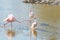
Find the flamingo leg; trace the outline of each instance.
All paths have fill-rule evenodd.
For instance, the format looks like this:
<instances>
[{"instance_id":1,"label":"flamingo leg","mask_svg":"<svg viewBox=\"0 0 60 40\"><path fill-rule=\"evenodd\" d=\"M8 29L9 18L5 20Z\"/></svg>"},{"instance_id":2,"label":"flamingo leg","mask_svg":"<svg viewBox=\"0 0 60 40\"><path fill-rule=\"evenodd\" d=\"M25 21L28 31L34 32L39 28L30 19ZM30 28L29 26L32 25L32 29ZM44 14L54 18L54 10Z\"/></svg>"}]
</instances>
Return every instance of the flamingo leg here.
<instances>
[{"instance_id":1,"label":"flamingo leg","mask_svg":"<svg viewBox=\"0 0 60 40\"><path fill-rule=\"evenodd\" d=\"M12 23L11 21L11 23L11 31L13 26Z\"/></svg>"}]
</instances>

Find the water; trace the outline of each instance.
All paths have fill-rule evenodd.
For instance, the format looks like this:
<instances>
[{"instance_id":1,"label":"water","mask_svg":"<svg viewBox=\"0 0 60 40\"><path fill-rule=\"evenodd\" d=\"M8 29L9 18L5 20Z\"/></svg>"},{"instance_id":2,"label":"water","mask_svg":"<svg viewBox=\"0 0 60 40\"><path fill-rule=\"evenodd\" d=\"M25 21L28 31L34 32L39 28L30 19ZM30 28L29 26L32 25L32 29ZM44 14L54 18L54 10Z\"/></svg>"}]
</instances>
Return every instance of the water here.
<instances>
[{"instance_id":1,"label":"water","mask_svg":"<svg viewBox=\"0 0 60 40\"><path fill-rule=\"evenodd\" d=\"M35 4L37 5L33 5L34 12L35 12L39 21L38 20L39 24L40 27L39 28L50 31L51 32L53 32L53 35L52 33L51 36L49 33L47 33L42 37L47 36L48 35L48 38L45 38L48 40L55 40L59 40L59 35L60 32L59 31L60 27L59 29L60 20L59 22L60 18L59 14L60 16L60 10L59 12L60 8L60 6L54 6L56 5L52 6L54 5L49 5L45 4L47 5L43 4L42 5L40 4ZM54 34L54 33L54 32L59 33L58 34ZM51 39L50 38L50 36L53 38ZM56 38L57 39L55 39L55 38ZM46 34L47 34L47 35L46 35ZM45 40L45 39L44 39L44 40Z\"/></svg>"},{"instance_id":2,"label":"water","mask_svg":"<svg viewBox=\"0 0 60 40\"><path fill-rule=\"evenodd\" d=\"M60 12L59 9L60 11L60 6L47 5L43 4L32 4L26 3L22 3L23 0L8 0L10 1L6 0L0 0L0 26L4 26L2 25L6 22L2 21L7 17L8 14L13 14L16 18L16 19L20 21L20 20L24 20L27 19L28 20L29 19L28 14L29 16L29 10L31 7L34 13L35 13L37 17L38 24L37 28L38 26L38 31L37 29L38 33L37 40L59 40L60 38L59 32L60 33L59 31L60 27L59 28L60 24L60 20L59 22L60 18L59 20L60 16ZM19 29L21 28L25 28L27 26L28 28L29 24L25 22L20 24L16 22L14 22L13 26L15 27L12 29L20 31L16 34L16 36L12 38L14 39L12 40L26 40L24 39L29 40L29 30L27 29L23 29L23 33L22 30ZM6 32L2 29L4 28L0 28L1 31L0 36L0 40L8 40L6 36ZM7 26L8 28L9 23ZM33 40L33 36L32 39ZM2 37L2 35L3 35L3 36Z\"/></svg>"}]
</instances>

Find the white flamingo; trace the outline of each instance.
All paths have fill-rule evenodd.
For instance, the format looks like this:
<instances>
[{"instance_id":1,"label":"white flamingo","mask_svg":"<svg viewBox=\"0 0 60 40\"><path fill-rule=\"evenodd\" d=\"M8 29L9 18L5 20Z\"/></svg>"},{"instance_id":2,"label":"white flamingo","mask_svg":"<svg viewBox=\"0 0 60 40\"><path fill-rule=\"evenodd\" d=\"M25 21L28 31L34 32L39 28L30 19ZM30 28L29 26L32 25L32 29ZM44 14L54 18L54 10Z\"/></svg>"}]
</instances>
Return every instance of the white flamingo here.
<instances>
[{"instance_id":1,"label":"white flamingo","mask_svg":"<svg viewBox=\"0 0 60 40\"><path fill-rule=\"evenodd\" d=\"M12 22L16 21L15 20L15 17L11 14L9 14L7 18L3 20L6 22L8 22L4 24L4 28L5 30L5 25L9 23L10 21L11 23L11 30L12 28ZM8 39L11 40L11 39L13 35L12 36L13 32L10 30L8 30L7 33Z\"/></svg>"},{"instance_id":2,"label":"white flamingo","mask_svg":"<svg viewBox=\"0 0 60 40\"><path fill-rule=\"evenodd\" d=\"M36 29L37 25L37 22L36 21L32 23L31 28L31 33L34 37L34 40L37 40L37 33Z\"/></svg>"},{"instance_id":3,"label":"white flamingo","mask_svg":"<svg viewBox=\"0 0 60 40\"><path fill-rule=\"evenodd\" d=\"M36 27L37 25L36 19L32 24L32 27Z\"/></svg>"},{"instance_id":4,"label":"white flamingo","mask_svg":"<svg viewBox=\"0 0 60 40\"><path fill-rule=\"evenodd\" d=\"M36 20L36 17L31 9L30 10L29 16L31 23L29 24L33 23L32 24L32 26L30 28L30 40L31 40L31 35L33 34L36 38L37 33L35 29L36 25L37 27L37 22L36 21L34 22L32 23L32 22L32 18L34 20Z\"/></svg>"},{"instance_id":5,"label":"white flamingo","mask_svg":"<svg viewBox=\"0 0 60 40\"><path fill-rule=\"evenodd\" d=\"M31 9L30 8L29 18L33 18L36 19L36 17Z\"/></svg>"}]
</instances>

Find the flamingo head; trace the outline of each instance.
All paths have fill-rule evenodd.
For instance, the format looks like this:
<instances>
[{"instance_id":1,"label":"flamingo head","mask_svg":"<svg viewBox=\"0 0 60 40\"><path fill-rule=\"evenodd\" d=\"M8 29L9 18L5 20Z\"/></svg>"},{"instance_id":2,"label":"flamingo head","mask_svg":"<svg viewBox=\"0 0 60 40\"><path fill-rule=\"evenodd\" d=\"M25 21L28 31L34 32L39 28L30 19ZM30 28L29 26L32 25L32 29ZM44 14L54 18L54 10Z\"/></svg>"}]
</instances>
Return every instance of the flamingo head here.
<instances>
[{"instance_id":1,"label":"flamingo head","mask_svg":"<svg viewBox=\"0 0 60 40\"><path fill-rule=\"evenodd\" d=\"M30 10L29 17L32 18L36 19L36 17L31 9Z\"/></svg>"},{"instance_id":2,"label":"flamingo head","mask_svg":"<svg viewBox=\"0 0 60 40\"><path fill-rule=\"evenodd\" d=\"M29 16L30 18L34 18L34 16L33 12L30 12Z\"/></svg>"}]
</instances>

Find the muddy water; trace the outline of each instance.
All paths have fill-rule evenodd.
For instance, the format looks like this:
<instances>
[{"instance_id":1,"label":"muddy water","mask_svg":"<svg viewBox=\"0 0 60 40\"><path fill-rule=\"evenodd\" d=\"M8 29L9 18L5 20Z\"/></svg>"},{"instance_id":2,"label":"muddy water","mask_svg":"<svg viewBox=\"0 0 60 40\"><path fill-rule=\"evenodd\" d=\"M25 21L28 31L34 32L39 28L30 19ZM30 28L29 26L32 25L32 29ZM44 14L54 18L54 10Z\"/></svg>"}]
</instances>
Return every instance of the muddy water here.
<instances>
[{"instance_id":1,"label":"muddy water","mask_svg":"<svg viewBox=\"0 0 60 40\"><path fill-rule=\"evenodd\" d=\"M25 3L22 3L23 0L10 0L8 1L8 0L5 0L5 1L4 0L0 1L0 25L3 26L4 23L6 22L3 21L7 17L8 14L12 13L16 17L16 19L20 21L21 20L29 19L28 15L29 15L29 10L31 8L33 9L33 11L36 15L37 17L38 26L37 26L39 30L36 31L38 32L37 40L60 40L60 32L59 31L60 31L60 6L46 5L45 4L29 4L28 2L26 5ZM31 37L29 36L29 31L28 30L25 30L23 29L24 30L22 33L18 27L23 27L24 28L25 26L27 26L27 23L22 23L23 24L13 23L13 26L15 26L13 28L16 27L16 29L15 30L18 30L20 33L16 34L17 36L14 37L13 40L25 40L26 39L26 40L29 40L29 37ZM3 28L1 29L0 30L2 30L0 34L1 38L0 38L1 40L7 40L7 38L5 37L6 34L5 34L7 32L3 31ZM8 24L8 26L11 26ZM33 37L32 37L32 40L33 40ZM3 34L4 34L4 35ZM3 36L2 35L3 35ZM4 39L3 39L4 38Z\"/></svg>"},{"instance_id":2,"label":"muddy water","mask_svg":"<svg viewBox=\"0 0 60 40\"><path fill-rule=\"evenodd\" d=\"M33 4L33 7L32 8L33 8L34 12L37 15L37 19L39 23L39 27L41 29L47 30L47 31L52 32L53 34L51 34L47 32L47 33L43 33L44 36L43 37L45 36L46 37L45 39L47 39L47 40L58 40L59 39L59 33L60 33L59 31L60 27L59 27L60 25L59 24L60 24L60 6L46 5L45 4L42 4L42 5L41 4ZM42 23L42 24L47 24L48 26L45 25L45 26L42 26L40 25ZM56 35L55 33L57 33ZM48 37L46 37L47 35ZM41 32L40 32L41 33ZM41 35L41 34L40 34ZM45 34L45 35L44 34ZM53 34L54 34L54 35Z\"/></svg>"}]
</instances>

